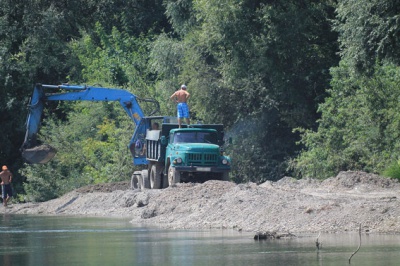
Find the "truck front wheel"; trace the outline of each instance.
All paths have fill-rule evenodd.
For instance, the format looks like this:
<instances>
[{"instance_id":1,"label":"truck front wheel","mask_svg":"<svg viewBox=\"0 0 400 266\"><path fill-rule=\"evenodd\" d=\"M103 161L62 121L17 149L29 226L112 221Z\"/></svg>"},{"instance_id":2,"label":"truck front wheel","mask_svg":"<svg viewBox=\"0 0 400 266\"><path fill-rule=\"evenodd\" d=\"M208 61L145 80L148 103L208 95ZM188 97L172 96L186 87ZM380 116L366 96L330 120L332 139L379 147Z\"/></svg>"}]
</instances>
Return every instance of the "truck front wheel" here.
<instances>
[{"instance_id":1,"label":"truck front wheel","mask_svg":"<svg viewBox=\"0 0 400 266\"><path fill-rule=\"evenodd\" d=\"M170 187L175 186L175 184L179 183L180 181L180 175L179 171L176 171L176 168L171 166L170 164L168 171L168 182Z\"/></svg>"},{"instance_id":2,"label":"truck front wheel","mask_svg":"<svg viewBox=\"0 0 400 266\"><path fill-rule=\"evenodd\" d=\"M222 179L221 177L222 181L230 181L229 174L229 172L223 172L222 175Z\"/></svg>"}]
</instances>

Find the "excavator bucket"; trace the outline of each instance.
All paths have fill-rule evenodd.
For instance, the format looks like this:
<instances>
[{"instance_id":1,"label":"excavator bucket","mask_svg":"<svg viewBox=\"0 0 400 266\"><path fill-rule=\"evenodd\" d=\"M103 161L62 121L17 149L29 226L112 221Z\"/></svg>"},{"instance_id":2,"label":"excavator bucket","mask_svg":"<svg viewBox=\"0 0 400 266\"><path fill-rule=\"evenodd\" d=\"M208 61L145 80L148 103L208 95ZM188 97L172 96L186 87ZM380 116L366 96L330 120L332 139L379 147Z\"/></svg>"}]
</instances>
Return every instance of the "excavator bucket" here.
<instances>
[{"instance_id":1,"label":"excavator bucket","mask_svg":"<svg viewBox=\"0 0 400 266\"><path fill-rule=\"evenodd\" d=\"M23 150L22 155L27 162L33 164L42 164L46 163L52 159L55 155L56 154L56 150L52 147L49 145L41 145L35 147Z\"/></svg>"}]
</instances>

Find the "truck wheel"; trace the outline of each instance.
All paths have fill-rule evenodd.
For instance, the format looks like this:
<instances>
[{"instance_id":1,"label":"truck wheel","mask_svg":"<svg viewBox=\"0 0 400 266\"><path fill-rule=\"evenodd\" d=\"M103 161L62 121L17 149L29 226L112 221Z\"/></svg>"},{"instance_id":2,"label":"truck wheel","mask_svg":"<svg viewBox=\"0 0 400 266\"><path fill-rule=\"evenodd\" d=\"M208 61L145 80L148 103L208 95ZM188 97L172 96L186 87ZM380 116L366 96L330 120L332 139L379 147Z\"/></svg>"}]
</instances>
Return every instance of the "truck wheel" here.
<instances>
[{"instance_id":1,"label":"truck wheel","mask_svg":"<svg viewBox=\"0 0 400 266\"><path fill-rule=\"evenodd\" d=\"M176 171L176 168L170 165L168 171L168 182L170 187L172 187L176 185L176 184L180 182L180 175L179 171Z\"/></svg>"},{"instance_id":2,"label":"truck wheel","mask_svg":"<svg viewBox=\"0 0 400 266\"><path fill-rule=\"evenodd\" d=\"M223 172L222 175L222 179L220 180L225 181L230 181L229 174L229 172Z\"/></svg>"},{"instance_id":3,"label":"truck wheel","mask_svg":"<svg viewBox=\"0 0 400 266\"><path fill-rule=\"evenodd\" d=\"M162 188L167 188L169 186L168 175L168 171L167 173L163 175L162 180Z\"/></svg>"},{"instance_id":4,"label":"truck wheel","mask_svg":"<svg viewBox=\"0 0 400 266\"><path fill-rule=\"evenodd\" d=\"M150 185L152 189L160 189L161 187L162 182L161 177L161 171L159 166L158 168L156 164L153 164L151 168L150 175Z\"/></svg>"},{"instance_id":5,"label":"truck wheel","mask_svg":"<svg viewBox=\"0 0 400 266\"><path fill-rule=\"evenodd\" d=\"M138 187L141 191L143 188L143 183L142 179L143 179L141 174L137 176L138 180Z\"/></svg>"},{"instance_id":6,"label":"truck wheel","mask_svg":"<svg viewBox=\"0 0 400 266\"><path fill-rule=\"evenodd\" d=\"M148 170L142 170L141 173L141 178L142 176L141 180L142 182L141 181L141 186L142 190L144 188L149 189L150 187L150 183L148 175Z\"/></svg>"},{"instance_id":7,"label":"truck wheel","mask_svg":"<svg viewBox=\"0 0 400 266\"><path fill-rule=\"evenodd\" d=\"M141 188L138 186L140 186L139 182L139 178L138 178L140 175L141 174L140 171L135 171L132 176L131 179L131 189L137 189Z\"/></svg>"}]
</instances>

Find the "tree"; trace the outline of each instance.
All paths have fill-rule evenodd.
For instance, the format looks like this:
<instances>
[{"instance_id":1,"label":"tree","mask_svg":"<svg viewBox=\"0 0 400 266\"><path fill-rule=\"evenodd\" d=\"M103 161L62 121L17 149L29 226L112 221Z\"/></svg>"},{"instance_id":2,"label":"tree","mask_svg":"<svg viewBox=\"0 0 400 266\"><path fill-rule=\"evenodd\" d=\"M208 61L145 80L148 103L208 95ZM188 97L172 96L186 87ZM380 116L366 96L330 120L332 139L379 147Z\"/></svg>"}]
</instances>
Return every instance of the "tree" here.
<instances>
[{"instance_id":1,"label":"tree","mask_svg":"<svg viewBox=\"0 0 400 266\"><path fill-rule=\"evenodd\" d=\"M339 33L339 39L341 47L341 56L353 67L357 70L362 72L374 69L375 62L384 60L392 62L396 64L400 64L400 20L399 20L400 6L398 0L374 0L368 1L346 0L339 0L337 10L337 19L335 28Z\"/></svg>"},{"instance_id":2,"label":"tree","mask_svg":"<svg viewBox=\"0 0 400 266\"><path fill-rule=\"evenodd\" d=\"M24 138L25 132L24 124L27 112L26 107L31 94L34 82L53 83L63 82L70 66L69 61L72 57L66 44L70 39L79 36L79 23L83 20L81 16L74 18L73 13L82 6L80 1L0 1L0 114L2 118L2 133L0 137L1 149L0 158L3 163L8 164L15 174L14 187L17 192L21 191L21 183L25 179L16 171L22 163L19 150Z\"/></svg>"},{"instance_id":3,"label":"tree","mask_svg":"<svg viewBox=\"0 0 400 266\"><path fill-rule=\"evenodd\" d=\"M151 31L160 32L164 30L169 30L170 26L165 15L164 16L165 10L162 0L132 0L128 1L122 0L86 0L84 1L87 6L90 13L91 23L87 28L89 35L95 22L97 22L103 25L105 32L110 33L113 28L132 36L139 36L140 34L147 33Z\"/></svg>"},{"instance_id":4,"label":"tree","mask_svg":"<svg viewBox=\"0 0 400 266\"><path fill-rule=\"evenodd\" d=\"M328 2L322 4L315 1L242 1L229 0L219 1L200 1L167 1L167 13L173 25L177 27L176 35L171 34L169 38L175 38L175 47L182 43L183 51L175 54L169 46L165 51L174 62L180 62L179 67L172 68L180 74L174 74L173 79L163 76L161 83L165 84L178 81L187 83L193 96L190 103L192 109L204 122L222 122L230 129L229 134L240 140L230 148L234 162L234 178L239 181L248 180L259 182L267 179L276 180L285 175L286 159L295 155L298 134L292 133L292 129L299 126L310 128L315 126L317 103L323 100L329 81L329 68L338 63L336 36L330 29L329 19L334 18L334 5ZM157 50L152 49L152 60L162 65L163 58ZM187 11L183 17L177 16L179 10Z\"/></svg>"},{"instance_id":5,"label":"tree","mask_svg":"<svg viewBox=\"0 0 400 266\"><path fill-rule=\"evenodd\" d=\"M35 82L47 84L57 84L74 80L83 82L82 65L71 47L70 43L76 40L81 40L82 34L91 35L94 45L100 44L92 37L96 36L95 21L102 22L104 34L111 34L113 25L125 34L138 36L153 30L157 31L168 30L169 25L164 15L165 11L161 1L127 1L91 0L80 1L75 0L63 1L46 0L34 1L20 0L22 1L0 1L0 114L3 120L2 127L4 133L0 137L0 160L14 170L18 169L23 163L19 150L24 138L25 132L24 123L26 118L28 101ZM119 75L124 72L116 67L113 71L114 84L120 84L131 81L127 78ZM15 171L15 187L18 193L22 191L21 183L26 179ZM67 110L54 107L59 118L63 119ZM136 65L136 70L142 67ZM125 75L132 75L128 71Z\"/></svg>"},{"instance_id":6,"label":"tree","mask_svg":"<svg viewBox=\"0 0 400 266\"><path fill-rule=\"evenodd\" d=\"M383 173L389 163L398 162L398 117L396 113L397 105L399 74L399 21L398 16L399 10L398 1L387 0L383 1L360 1L344 0L338 2L336 23L335 28L339 34L341 61L339 67L332 68L331 72L333 76L328 98L319 108L322 116L317 131L306 130L301 139L306 148L295 161L295 167L301 176L314 176L326 177L337 174L340 170L361 170L377 173Z\"/></svg>"},{"instance_id":7,"label":"tree","mask_svg":"<svg viewBox=\"0 0 400 266\"><path fill-rule=\"evenodd\" d=\"M81 102L69 103L59 103L57 107L65 112L65 116L61 119L53 115L44 120L44 126L41 130L41 139L58 150L57 156L49 163L45 165L26 165L22 168L22 172L27 178L27 182L24 186L29 200L41 201L56 197L75 188L88 184L128 180L135 169L132 166L131 155L127 146L134 131L134 125L118 103L103 103ZM84 35L82 39L71 43L71 49L80 61L81 73L77 78L82 79L92 84L101 84L106 87L123 87L137 96L144 98L154 96L151 78L147 70L148 50L148 39L144 36L136 38L120 32L115 27L110 34L107 34L102 26L98 23L96 27L96 32L91 35ZM141 105L145 114L150 112L150 106Z\"/></svg>"},{"instance_id":8,"label":"tree","mask_svg":"<svg viewBox=\"0 0 400 266\"><path fill-rule=\"evenodd\" d=\"M351 170L362 170L381 174L386 168L389 162L397 161L400 155L398 151L400 146L399 135L400 116L397 111L399 107L398 98L400 94L399 88L400 82L400 68L392 64L381 65L377 64L374 70L374 76L355 76L349 66L342 62L340 66L333 69L332 89L329 91L330 95L320 107L322 114L317 131L305 131L302 140L307 149L297 158L296 167L301 176L325 178L336 174L340 171Z\"/></svg>"}]
</instances>

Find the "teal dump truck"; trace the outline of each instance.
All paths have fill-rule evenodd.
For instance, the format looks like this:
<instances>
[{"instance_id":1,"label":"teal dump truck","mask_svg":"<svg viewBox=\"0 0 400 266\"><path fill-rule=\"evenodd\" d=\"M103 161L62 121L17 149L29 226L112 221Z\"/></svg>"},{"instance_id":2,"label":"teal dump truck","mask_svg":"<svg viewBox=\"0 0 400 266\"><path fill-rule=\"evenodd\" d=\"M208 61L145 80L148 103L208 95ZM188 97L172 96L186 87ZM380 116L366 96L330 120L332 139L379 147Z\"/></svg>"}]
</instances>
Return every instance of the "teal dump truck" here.
<instances>
[{"instance_id":1,"label":"teal dump truck","mask_svg":"<svg viewBox=\"0 0 400 266\"><path fill-rule=\"evenodd\" d=\"M147 168L140 171L135 171L132 177L131 184L132 188L150 188L157 189L175 185L176 183L185 182L203 182L211 179L229 181L230 162L230 158L224 154L223 146L225 142L223 125L219 124L194 124L189 127L184 125L180 129L174 118L168 117L146 117L142 119L144 124L139 126L147 128L146 135L143 141L143 147L135 144L135 151L131 150L137 156L144 155L148 161ZM151 129L153 124L157 124L159 129ZM139 153L141 149L143 153Z\"/></svg>"}]
</instances>

